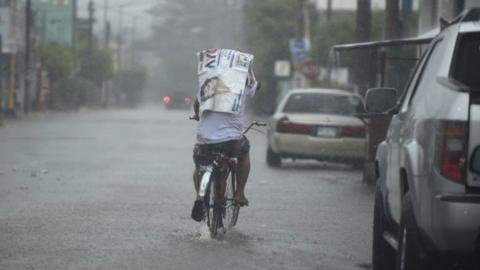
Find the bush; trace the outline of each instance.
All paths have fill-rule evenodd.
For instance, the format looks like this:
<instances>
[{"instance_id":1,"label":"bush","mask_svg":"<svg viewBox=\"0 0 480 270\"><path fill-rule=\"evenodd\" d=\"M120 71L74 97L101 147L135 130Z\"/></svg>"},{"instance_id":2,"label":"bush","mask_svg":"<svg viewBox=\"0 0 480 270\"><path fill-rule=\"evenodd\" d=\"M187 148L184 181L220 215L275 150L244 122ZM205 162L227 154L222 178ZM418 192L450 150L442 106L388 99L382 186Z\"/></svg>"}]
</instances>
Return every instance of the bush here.
<instances>
[{"instance_id":1,"label":"bush","mask_svg":"<svg viewBox=\"0 0 480 270\"><path fill-rule=\"evenodd\" d=\"M145 87L146 82L147 78L147 72L145 68L141 67L134 67L118 71L117 76L117 89L119 96L124 97L124 100L119 101L130 107L135 107L140 103L141 99L141 95Z\"/></svg>"},{"instance_id":2,"label":"bush","mask_svg":"<svg viewBox=\"0 0 480 270\"><path fill-rule=\"evenodd\" d=\"M75 110L82 106L93 107L98 105L99 96L99 92L94 82L87 79L82 78L68 78L60 80L56 85L56 95L57 105L59 108L68 110L75 109Z\"/></svg>"}]
</instances>

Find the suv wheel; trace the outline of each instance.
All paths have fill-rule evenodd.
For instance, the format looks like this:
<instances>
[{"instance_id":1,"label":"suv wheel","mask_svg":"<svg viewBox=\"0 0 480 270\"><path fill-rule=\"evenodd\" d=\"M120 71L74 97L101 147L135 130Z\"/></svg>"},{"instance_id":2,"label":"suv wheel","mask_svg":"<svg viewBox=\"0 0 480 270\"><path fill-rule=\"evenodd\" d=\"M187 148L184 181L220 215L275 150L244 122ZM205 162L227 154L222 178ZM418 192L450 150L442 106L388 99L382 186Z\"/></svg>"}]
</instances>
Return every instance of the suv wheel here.
<instances>
[{"instance_id":1,"label":"suv wheel","mask_svg":"<svg viewBox=\"0 0 480 270\"><path fill-rule=\"evenodd\" d=\"M402 203L402 214L400 224L399 239L399 245L396 262L397 262L396 270L420 270L429 269L426 258L426 254L421 244L417 227L413 212L413 209L410 195L408 192L404 197Z\"/></svg>"},{"instance_id":2,"label":"suv wheel","mask_svg":"<svg viewBox=\"0 0 480 270\"><path fill-rule=\"evenodd\" d=\"M281 167L281 158L278 154L274 153L272 149L269 147L268 147L266 155L266 159L268 166L277 168Z\"/></svg>"},{"instance_id":3,"label":"suv wheel","mask_svg":"<svg viewBox=\"0 0 480 270\"><path fill-rule=\"evenodd\" d=\"M372 258L373 270L385 270L394 269L395 257L395 252L393 248L387 243L383 236L385 229L385 225L386 221L382 198L381 193L377 190L375 194L374 214L373 229L373 241Z\"/></svg>"}]
</instances>

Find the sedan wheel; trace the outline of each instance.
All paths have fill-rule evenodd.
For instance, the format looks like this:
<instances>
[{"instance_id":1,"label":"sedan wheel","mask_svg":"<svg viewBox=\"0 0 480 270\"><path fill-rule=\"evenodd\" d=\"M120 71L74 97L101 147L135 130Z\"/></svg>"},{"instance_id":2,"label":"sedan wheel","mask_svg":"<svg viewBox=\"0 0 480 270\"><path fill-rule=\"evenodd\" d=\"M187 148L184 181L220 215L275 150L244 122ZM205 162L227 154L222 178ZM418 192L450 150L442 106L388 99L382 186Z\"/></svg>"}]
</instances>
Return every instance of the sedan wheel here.
<instances>
[{"instance_id":1,"label":"sedan wheel","mask_svg":"<svg viewBox=\"0 0 480 270\"><path fill-rule=\"evenodd\" d=\"M281 167L282 162L281 158L278 154L274 153L272 149L270 147L267 149L266 158L266 159L268 166L277 168Z\"/></svg>"}]
</instances>

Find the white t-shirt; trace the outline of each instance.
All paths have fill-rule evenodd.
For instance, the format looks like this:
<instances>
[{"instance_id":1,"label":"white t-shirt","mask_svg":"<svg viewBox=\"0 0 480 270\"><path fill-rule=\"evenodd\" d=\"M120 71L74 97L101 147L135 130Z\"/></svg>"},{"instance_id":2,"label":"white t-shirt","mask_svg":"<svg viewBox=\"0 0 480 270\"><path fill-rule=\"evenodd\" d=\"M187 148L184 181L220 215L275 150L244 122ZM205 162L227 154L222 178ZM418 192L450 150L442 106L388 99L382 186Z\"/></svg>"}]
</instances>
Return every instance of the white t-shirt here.
<instances>
[{"instance_id":1,"label":"white t-shirt","mask_svg":"<svg viewBox=\"0 0 480 270\"><path fill-rule=\"evenodd\" d=\"M210 144L219 143L232 140L237 140L242 137L244 116L247 96L251 97L255 94L258 83L252 73L249 77L244 93L241 97L241 107L239 113L235 114L211 111L204 111L200 117L200 121L197 130L197 142L200 144Z\"/></svg>"}]
</instances>

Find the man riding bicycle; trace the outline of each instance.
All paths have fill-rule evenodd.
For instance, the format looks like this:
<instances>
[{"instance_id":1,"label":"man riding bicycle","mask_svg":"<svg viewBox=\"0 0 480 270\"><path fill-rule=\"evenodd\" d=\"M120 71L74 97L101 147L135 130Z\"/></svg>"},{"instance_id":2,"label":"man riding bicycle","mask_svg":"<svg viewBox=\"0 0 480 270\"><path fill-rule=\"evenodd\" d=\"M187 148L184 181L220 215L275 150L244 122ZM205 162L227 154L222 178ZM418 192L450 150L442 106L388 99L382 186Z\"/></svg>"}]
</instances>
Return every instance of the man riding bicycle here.
<instances>
[{"instance_id":1,"label":"man riding bicycle","mask_svg":"<svg viewBox=\"0 0 480 270\"><path fill-rule=\"evenodd\" d=\"M193 156L195 167L193 176L194 186L197 194L198 194L201 178L199 167L201 160L201 154L207 152L212 149L219 149L225 152L228 156L238 158L237 183L237 187L234 197L235 203L241 206L248 206L248 201L244 193L245 186L250 172L249 141L243 134L243 121L246 104L246 97L252 97L261 86L256 80L253 72L251 66L247 67L248 72L243 88L234 104L238 105L234 113L218 111L210 109L201 110L202 102L216 95L218 96L222 94L222 89L226 89L225 82L219 77L214 77L206 79L201 85L197 98L194 104L195 119L199 121L197 129L197 142L194 147ZM203 217L203 203L197 196L192 212L192 218L197 221L201 221ZM203 51L207 54L220 54L224 51L232 51L230 50L214 50ZM229 102L218 98L215 105L221 108L223 104L216 104L219 102Z\"/></svg>"}]
</instances>

